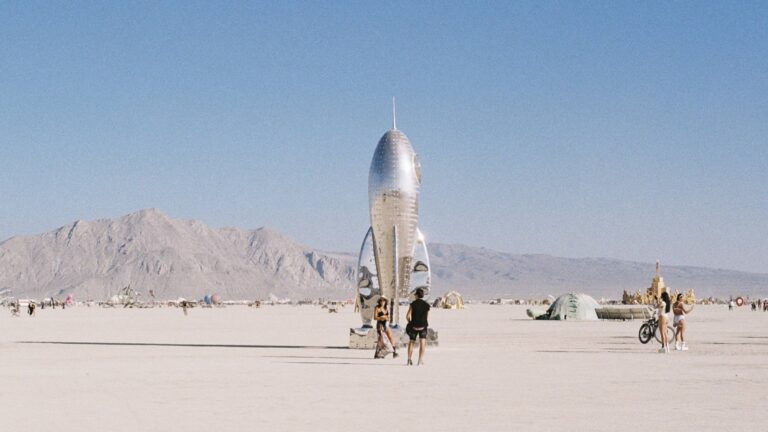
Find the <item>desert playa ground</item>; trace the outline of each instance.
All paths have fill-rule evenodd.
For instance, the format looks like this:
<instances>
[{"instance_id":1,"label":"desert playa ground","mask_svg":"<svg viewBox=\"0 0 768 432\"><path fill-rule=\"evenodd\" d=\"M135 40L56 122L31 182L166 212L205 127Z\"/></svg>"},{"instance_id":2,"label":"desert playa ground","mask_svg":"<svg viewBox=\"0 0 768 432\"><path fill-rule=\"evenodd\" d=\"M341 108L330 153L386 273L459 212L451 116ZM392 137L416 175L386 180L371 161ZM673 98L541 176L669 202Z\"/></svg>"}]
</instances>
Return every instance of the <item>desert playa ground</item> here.
<instances>
[{"instance_id":1,"label":"desert playa ground","mask_svg":"<svg viewBox=\"0 0 768 432\"><path fill-rule=\"evenodd\" d=\"M641 345L636 337L640 322L537 322L527 319L522 306L471 305L461 311L435 310L429 320L440 333L440 346L429 350L424 367L405 367L405 358L373 360L371 351L347 350L348 328L360 322L350 306L333 315L316 306L229 307L218 309L191 309L187 317L176 308L134 309L71 308L38 310L37 317L12 317L6 308L0 315L0 412L3 431L344 430L532 430L542 428L561 430L765 430L768 426L768 314L741 308L731 312L721 306L698 306L690 316L689 352L657 353L658 344Z\"/></svg>"}]
</instances>

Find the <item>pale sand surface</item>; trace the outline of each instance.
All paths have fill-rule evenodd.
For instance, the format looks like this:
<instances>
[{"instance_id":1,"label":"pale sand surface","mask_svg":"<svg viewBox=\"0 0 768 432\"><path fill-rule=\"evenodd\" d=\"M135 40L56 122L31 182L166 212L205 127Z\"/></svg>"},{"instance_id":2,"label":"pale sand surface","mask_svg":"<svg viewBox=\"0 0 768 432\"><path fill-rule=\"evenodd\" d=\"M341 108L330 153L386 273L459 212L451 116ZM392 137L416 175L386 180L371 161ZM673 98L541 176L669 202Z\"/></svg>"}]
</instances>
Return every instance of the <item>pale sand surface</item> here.
<instances>
[{"instance_id":1,"label":"pale sand surface","mask_svg":"<svg viewBox=\"0 0 768 432\"><path fill-rule=\"evenodd\" d=\"M314 306L232 307L221 309L192 309L186 317L179 308L129 309L76 308L38 311L38 316L12 318L7 309L0 310L0 413L3 431L62 431L347 430L500 431L546 429L586 431L593 430L768 430L768 313L739 309L732 312L721 306L698 306L690 316L689 351L660 355L657 344L640 345L636 336L641 322L536 322L525 318L525 307L472 305L461 311L434 310L429 321L440 332L441 346L428 351L425 367L404 367L405 357L373 361L371 351L347 350L348 328L360 322L349 306L336 315ZM98 343L245 345L240 347L207 346L111 345ZM90 342L95 344L27 344L20 341ZM269 345L306 346L274 348Z\"/></svg>"}]
</instances>

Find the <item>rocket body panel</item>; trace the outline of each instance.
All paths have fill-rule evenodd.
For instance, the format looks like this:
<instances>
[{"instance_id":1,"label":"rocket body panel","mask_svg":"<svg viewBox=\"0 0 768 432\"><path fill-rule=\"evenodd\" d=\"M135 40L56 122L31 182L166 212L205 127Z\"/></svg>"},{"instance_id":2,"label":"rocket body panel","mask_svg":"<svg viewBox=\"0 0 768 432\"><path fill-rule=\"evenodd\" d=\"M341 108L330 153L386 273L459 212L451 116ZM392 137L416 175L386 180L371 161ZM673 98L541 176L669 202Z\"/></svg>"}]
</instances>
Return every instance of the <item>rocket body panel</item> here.
<instances>
[{"instance_id":1,"label":"rocket body panel","mask_svg":"<svg viewBox=\"0 0 768 432\"><path fill-rule=\"evenodd\" d=\"M401 131L394 129L384 133L377 146L372 161L369 174L369 201L374 252L378 278L381 294L394 301L394 309L398 304L398 298L407 296L410 285L414 249L417 239L418 213L418 200L421 176L419 160L408 139ZM391 312L396 324L398 315L396 309Z\"/></svg>"},{"instance_id":2,"label":"rocket body panel","mask_svg":"<svg viewBox=\"0 0 768 432\"><path fill-rule=\"evenodd\" d=\"M399 325L400 299L412 298L417 289L423 289L426 296L431 287L431 270L425 239L418 227L419 219L419 207L418 203L421 181L421 168L419 159L406 135L396 128L393 99L393 128L383 135L376 146L369 171L369 206L371 225L363 241L358 262L357 285L357 304L360 308L363 327L350 329L350 348L369 348L377 346L372 324L374 308L383 295L389 300L391 319L388 324L392 329L396 339L402 335ZM437 333L431 329L428 334L429 343L436 343Z\"/></svg>"}]
</instances>

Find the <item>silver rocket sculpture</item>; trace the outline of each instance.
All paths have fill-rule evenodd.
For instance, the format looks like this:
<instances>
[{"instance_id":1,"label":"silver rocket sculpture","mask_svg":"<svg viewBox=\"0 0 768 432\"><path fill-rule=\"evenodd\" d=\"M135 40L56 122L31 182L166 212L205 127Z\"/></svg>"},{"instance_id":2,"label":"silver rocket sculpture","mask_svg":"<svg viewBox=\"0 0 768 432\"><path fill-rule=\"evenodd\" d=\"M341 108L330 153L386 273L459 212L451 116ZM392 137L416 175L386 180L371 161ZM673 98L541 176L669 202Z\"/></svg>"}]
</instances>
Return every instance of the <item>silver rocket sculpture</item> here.
<instances>
[{"instance_id":1,"label":"silver rocket sculpture","mask_svg":"<svg viewBox=\"0 0 768 432\"><path fill-rule=\"evenodd\" d=\"M418 228L418 201L421 182L421 168L419 159L406 135L397 128L393 102L393 127L382 136L375 150L369 172L369 205L371 224L362 245L358 263L358 303L364 327L371 326L373 310L379 297L383 295L390 301L391 325L397 328L399 323L399 299L410 297L417 288L422 288L427 295L431 284L430 265L424 237Z\"/></svg>"}]
</instances>

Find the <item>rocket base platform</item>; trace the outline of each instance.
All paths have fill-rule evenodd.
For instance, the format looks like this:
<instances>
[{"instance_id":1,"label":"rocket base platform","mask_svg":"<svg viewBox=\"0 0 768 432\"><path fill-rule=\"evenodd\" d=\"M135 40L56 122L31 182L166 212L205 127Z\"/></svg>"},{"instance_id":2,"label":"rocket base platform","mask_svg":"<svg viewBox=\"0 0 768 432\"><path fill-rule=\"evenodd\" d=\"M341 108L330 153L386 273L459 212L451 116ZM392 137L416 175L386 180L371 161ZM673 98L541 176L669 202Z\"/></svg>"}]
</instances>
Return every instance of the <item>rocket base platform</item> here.
<instances>
[{"instance_id":1,"label":"rocket base platform","mask_svg":"<svg viewBox=\"0 0 768 432\"><path fill-rule=\"evenodd\" d=\"M349 341L349 349L375 349L378 338L378 334L375 328L365 327L360 328L350 328ZM409 339L408 335L405 333L405 329L400 327L392 327L391 329L394 340L399 341L398 347L403 347L407 346ZM428 328L427 341L427 346L438 346L438 332L432 328Z\"/></svg>"}]
</instances>

